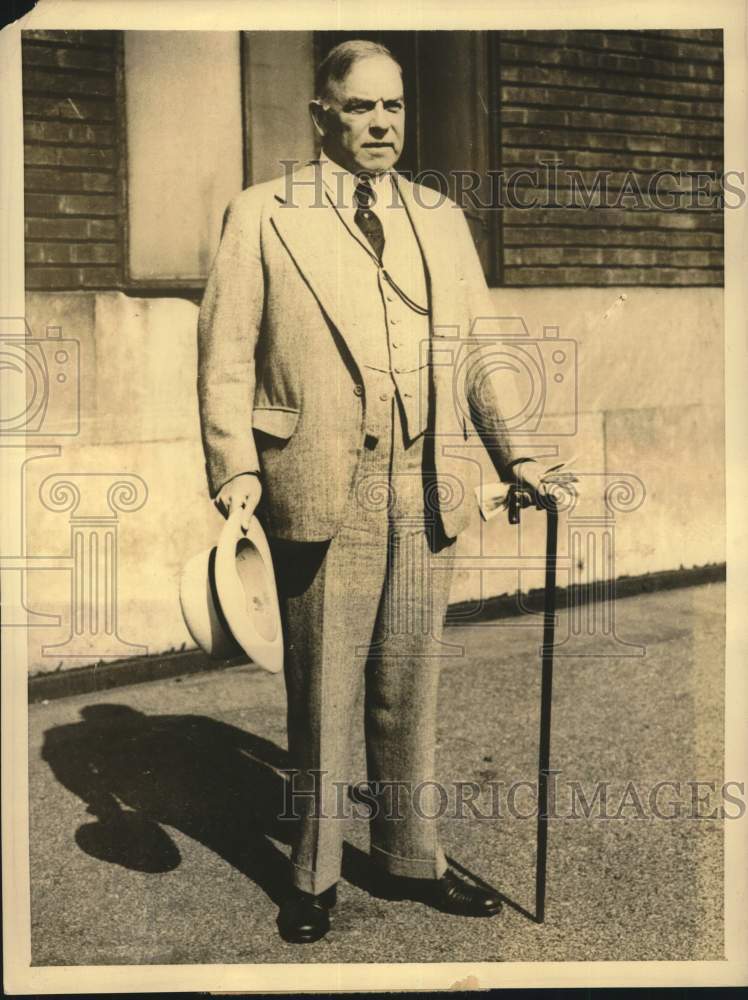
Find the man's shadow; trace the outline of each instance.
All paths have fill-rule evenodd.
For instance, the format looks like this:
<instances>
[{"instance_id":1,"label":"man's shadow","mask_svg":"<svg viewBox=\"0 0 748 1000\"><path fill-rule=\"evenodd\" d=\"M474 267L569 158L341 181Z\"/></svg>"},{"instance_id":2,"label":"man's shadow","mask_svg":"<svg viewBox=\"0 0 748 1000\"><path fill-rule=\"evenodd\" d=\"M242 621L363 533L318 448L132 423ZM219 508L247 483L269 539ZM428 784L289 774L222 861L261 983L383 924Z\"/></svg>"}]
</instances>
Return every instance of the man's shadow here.
<instances>
[{"instance_id":1,"label":"man's shadow","mask_svg":"<svg viewBox=\"0 0 748 1000\"><path fill-rule=\"evenodd\" d=\"M81 709L81 722L50 728L45 734L42 754L58 781L83 801L93 818L75 831L75 841L84 852L97 859L137 871L159 873L173 870L181 863L180 851L164 827L173 827L210 849L253 881L278 905L291 887L292 865L284 852L271 841L292 844L298 832L297 821L285 817L292 811L282 770L292 767L286 751L266 739L210 718L197 715L146 715L123 704L96 704ZM346 842L343 863L343 877L367 891L374 891L367 855Z\"/></svg>"}]
</instances>

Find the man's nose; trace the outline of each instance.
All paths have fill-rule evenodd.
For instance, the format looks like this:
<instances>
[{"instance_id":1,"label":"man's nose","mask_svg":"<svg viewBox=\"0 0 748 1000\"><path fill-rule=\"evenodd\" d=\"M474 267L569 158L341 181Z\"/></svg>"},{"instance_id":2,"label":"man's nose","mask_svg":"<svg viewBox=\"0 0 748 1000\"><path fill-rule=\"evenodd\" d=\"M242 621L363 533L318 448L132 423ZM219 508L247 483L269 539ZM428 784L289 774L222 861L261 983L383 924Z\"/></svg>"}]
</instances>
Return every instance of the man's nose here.
<instances>
[{"instance_id":1,"label":"man's nose","mask_svg":"<svg viewBox=\"0 0 748 1000\"><path fill-rule=\"evenodd\" d=\"M370 127L377 129L386 130L389 126L389 121L384 106L383 102L380 101L375 105L370 122Z\"/></svg>"}]
</instances>

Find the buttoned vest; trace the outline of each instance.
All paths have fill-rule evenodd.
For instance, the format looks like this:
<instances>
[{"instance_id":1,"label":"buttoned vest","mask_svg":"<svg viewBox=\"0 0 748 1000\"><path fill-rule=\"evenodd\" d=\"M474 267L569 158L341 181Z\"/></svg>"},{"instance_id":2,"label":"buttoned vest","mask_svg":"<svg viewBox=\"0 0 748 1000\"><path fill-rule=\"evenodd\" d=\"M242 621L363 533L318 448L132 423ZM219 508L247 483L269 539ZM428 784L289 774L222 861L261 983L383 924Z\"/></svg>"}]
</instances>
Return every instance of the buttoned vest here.
<instances>
[{"instance_id":1,"label":"buttoned vest","mask_svg":"<svg viewBox=\"0 0 748 1000\"><path fill-rule=\"evenodd\" d=\"M405 208L383 208L379 210L403 212L408 225L398 227L408 238L386 240L381 267L377 262L366 241L353 222L351 230L341 216L337 245L331 249L339 276L339 286L350 298L346 309L351 321L346 333L363 376L365 393L366 433L379 436L383 408L395 395L403 420L406 440L413 440L425 431L428 419L430 323L425 267L420 248Z\"/></svg>"}]
</instances>

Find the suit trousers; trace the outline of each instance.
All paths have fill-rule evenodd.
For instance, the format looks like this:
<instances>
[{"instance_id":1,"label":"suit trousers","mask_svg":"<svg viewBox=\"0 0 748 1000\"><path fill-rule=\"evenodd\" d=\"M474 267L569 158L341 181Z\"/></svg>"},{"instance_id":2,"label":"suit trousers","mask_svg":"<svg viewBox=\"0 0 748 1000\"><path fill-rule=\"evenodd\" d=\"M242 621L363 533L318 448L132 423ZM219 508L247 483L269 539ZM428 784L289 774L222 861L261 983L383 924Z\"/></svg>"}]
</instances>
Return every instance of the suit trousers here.
<instances>
[{"instance_id":1,"label":"suit trousers","mask_svg":"<svg viewBox=\"0 0 748 1000\"><path fill-rule=\"evenodd\" d=\"M371 381L384 391L372 393L368 434L341 527L329 542L299 543L271 539L284 629L288 740L292 769L287 802L301 822L292 855L295 885L318 895L339 879L346 817L351 816L348 787L353 784L351 742L354 711L363 693L372 858L392 874L423 878L439 878L448 866L436 834L440 799L434 781L438 683L441 663L452 649L441 640L453 566L454 541L440 537L437 516L424 496L430 480L423 437L406 442L402 415L387 374L371 373Z\"/></svg>"}]
</instances>

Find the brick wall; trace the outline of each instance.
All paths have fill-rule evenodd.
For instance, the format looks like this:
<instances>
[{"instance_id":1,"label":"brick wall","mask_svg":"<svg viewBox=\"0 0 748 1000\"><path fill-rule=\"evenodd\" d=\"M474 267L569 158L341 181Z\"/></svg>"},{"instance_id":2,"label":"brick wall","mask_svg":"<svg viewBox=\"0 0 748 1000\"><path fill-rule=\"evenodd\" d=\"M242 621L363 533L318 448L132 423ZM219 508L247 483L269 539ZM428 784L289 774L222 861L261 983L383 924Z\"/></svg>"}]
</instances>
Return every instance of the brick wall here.
<instances>
[{"instance_id":1,"label":"brick wall","mask_svg":"<svg viewBox=\"0 0 748 1000\"><path fill-rule=\"evenodd\" d=\"M538 184L530 180L516 188L525 204L537 197L537 208L505 207L497 233L498 283L509 285L722 285L723 279L722 211L679 202L677 210L658 211L634 198L622 199L620 206L585 209L571 195L566 169L578 170L589 192L596 172L609 171L610 202L627 181L643 192L656 171L722 171L723 108L721 30L691 31L507 31L492 34L492 50L499 123L496 138L498 165L507 174L518 168L534 169L541 160L562 160L557 180L542 167ZM691 191L692 181L663 179L659 192ZM554 193L561 207L546 207Z\"/></svg>"},{"instance_id":2,"label":"brick wall","mask_svg":"<svg viewBox=\"0 0 748 1000\"><path fill-rule=\"evenodd\" d=\"M122 284L123 238L123 203L119 172L120 127L117 90L118 33L102 31L26 31L22 36L25 161L26 283L29 289L65 290L117 288Z\"/></svg>"}]
</instances>

